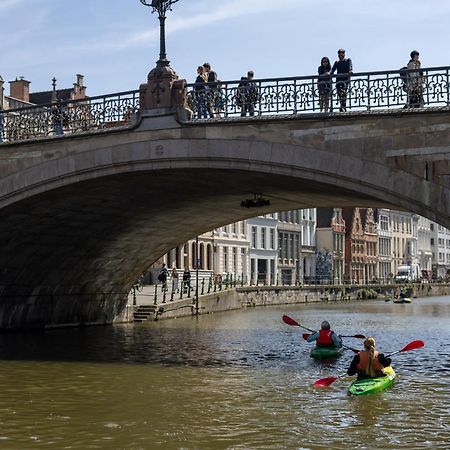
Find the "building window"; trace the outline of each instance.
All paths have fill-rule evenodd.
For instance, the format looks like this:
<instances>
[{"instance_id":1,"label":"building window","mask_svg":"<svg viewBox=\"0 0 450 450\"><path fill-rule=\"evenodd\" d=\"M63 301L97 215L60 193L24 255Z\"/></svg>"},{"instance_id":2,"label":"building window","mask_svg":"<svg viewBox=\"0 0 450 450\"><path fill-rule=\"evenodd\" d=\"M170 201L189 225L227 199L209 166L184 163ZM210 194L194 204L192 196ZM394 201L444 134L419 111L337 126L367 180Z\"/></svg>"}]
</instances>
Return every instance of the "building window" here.
<instances>
[{"instance_id":1,"label":"building window","mask_svg":"<svg viewBox=\"0 0 450 450\"><path fill-rule=\"evenodd\" d=\"M228 261L228 247L223 247L223 262L224 272L228 272L229 268Z\"/></svg>"},{"instance_id":2,"label":"building window","mask_svg":"<svg viewBox=\"0 0 450 450\"><path fill-rule=\"evenodd\" d=\"M270 249L274 249L275 247L275 230L274 228L270 228Z\"/></svg>"},{"instance_id":3,"label":"building window","mask_svg":"<svg viewBox=\"0 0 450 450\"><path fill-rule=\"evenodd\" d=\"M266 248L266 228L261 228L261 248L264 249Z\"/></svg>"},{"instance_id":4,"label":"building window","mask_svg":"<svg viewBox=\"0 0 450 450\"><path fill-rule=\"evenodd\" d=\"M257 248L257 227L253 226L252 227L252 248Z\"/></svg>"}]
</instances>

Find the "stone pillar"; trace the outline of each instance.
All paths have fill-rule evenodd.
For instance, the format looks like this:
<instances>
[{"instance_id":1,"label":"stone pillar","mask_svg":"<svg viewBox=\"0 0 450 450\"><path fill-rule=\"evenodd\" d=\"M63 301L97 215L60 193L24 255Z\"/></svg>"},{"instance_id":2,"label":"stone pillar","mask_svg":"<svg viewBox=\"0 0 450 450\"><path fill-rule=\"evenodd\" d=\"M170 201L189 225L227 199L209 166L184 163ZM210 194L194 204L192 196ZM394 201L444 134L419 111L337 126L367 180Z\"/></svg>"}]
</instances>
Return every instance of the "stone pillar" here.
<instances>
[{"instance_id":1,"label":"stone pillar","mask_svg":"<svg viewBox=\"0 0 450 450\"><path fill-rule=\"evenodd\" d=\"M158 63L156 67L148 73L147 84L141 84L140 89L140 105L141 109L170 108L172 107L172 86L174 81L178 79L178 76L174 70L168 65L163 65Z\"/></svg>"}]
</instances>

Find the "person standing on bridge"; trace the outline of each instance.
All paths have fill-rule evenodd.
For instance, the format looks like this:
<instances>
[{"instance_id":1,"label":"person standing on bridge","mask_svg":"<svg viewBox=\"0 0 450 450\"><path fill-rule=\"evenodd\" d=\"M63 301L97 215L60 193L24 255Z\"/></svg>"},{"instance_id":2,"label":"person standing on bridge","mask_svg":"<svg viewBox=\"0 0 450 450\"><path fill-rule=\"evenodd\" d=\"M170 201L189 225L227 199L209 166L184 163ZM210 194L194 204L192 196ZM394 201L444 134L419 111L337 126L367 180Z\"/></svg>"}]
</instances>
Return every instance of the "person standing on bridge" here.
<instances>
[{"instance_id":1,"label":"person standing on bridge","mask_svg":"<svg viewBox=\"0 0 450 450\"><path fill-rule=\"evenodd\" d=\"M247 77L241 77L241 80L239 84L236 98L237 102L237 105L241 107L241 117L245 117L248 111L249 116L254 116L255 110L255 105L257 101L257 88L256 84L253 80L254 76L254 72L252 70L248 70Z\"/></svg>"},{"instance_id":2,"label":"person standing on bridge","mask_svg":"<svg viewBox=\"0 0 450 450\"><path fill-rule=\"evenodd\" d=\"M214 115L213 106L214 100L217 94L218 84L218 77L216 72L211 70L211 65L207 62L203 64L205 72L207 85L206 86L207 95L206 102L207 111L211 119Z\"/></svg>"},{"instance_id":3,"label":"person standing on bridge","mask_svg":"<svg viewBox=\"0 0 450 450\"><path fill-rule=\"evenodd\" d=\"M424 106L423 93L423 72L421 69L421 63L419 59L419 53L417 50L413 50L410 55L411 59L407 65L408 73L408 106L411 108L420 108Z\"/></svg>"},{"instance_id":4,"label":"person standing on bridge","mask_svg":"<svg viewBox=\"0 0 450 450\"><path fill-rule=\"evenodd\" d=\"M345 54L345 50L341 48L338 51L338 58L335 62L332 68L331 73L337 72L336 81L336 87L339 99L340 105L340 112L346 112L346 104L348 87L350 82L350 76L353 72L353 67L351 58L346 58Z\"/></svg>"},{"instance_id":5,"label":"person standing on bridge","mask_svg":"<svg viewBox=\"0 0 450 450\"><path fill-rule=\"evenodd\" d=\"M197 77L195 81L195 87L194 85L195 94L195 98L197 110L198 118L207 118L206 101L206 76L205 71L203 66L198 66L197 71Z\"/></svg>"},{"instance_id":6,"label":"person standing on bridge","mask_svg":"<svg viewBox=\"0 0 450 450\"><path fill-rule=\"evenodd\" d=\"M331 66L329 58L325 56L321 59L321 64L318 68L318 73L319 77L318 80L319 102L320 112L324 112L327 113L329 109L329 101L331 89L331 76L330 74L331 70Z\"/></svg>"}]
</instances>

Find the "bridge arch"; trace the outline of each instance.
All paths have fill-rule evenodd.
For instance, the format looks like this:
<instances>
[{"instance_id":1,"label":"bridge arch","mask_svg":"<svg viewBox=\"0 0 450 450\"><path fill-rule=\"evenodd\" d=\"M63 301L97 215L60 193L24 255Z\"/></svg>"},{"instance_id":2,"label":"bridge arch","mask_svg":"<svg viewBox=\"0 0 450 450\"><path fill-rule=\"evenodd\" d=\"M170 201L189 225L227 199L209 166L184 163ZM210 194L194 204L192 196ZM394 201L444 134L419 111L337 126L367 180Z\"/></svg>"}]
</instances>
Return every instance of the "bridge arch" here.
<instances>
[{"instance_id":1,"label":"bridge arch","mask_svg":"<svg viewBox=\"0 0 450 450\"><path fill-rule=\"evenodd\" d=\"M319 118L307 120L278 119L180 125L171 116L163 117L157 127L151 125L155 119L143 117L136 127L109 132L5 146L13 163L0 159L5 175L0 178L0 234L5 241L0 280L0 327L38 326L74 322L108 322L122 309L130 286L147 265L172 248L202 232L258 214L293 209L327 206L363 206L399 208L415 212L449 227L449 187L424 178L420 167L413 165L423 156L416 147L413 162L406 160L412 149L398 137L406 129L413 130L418 115L403 115L395 130L388 118L353 117L352 122ZM448 114L424 116L421 127L427 125L439 145L428 142L423 146L427 160L436 160L436 153L430 152L430 147L448 155L448 148L442 145L443 136L449 136ZM240 206L241 200L260 192L271 201L270 207L251 210Z\"/></svg>"}]
</instances>

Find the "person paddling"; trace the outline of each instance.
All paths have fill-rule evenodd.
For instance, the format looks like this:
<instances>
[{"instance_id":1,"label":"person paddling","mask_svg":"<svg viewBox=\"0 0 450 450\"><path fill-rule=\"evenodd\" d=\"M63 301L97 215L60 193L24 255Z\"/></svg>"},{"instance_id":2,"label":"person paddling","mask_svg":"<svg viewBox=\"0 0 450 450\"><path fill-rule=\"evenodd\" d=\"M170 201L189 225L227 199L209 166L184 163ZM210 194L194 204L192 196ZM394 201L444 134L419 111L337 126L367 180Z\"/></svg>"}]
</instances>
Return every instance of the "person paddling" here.
<instances>
[{"instance_id":1,"label":"person paddling","mask_svg":"<svg viewBox=\"0 0 450 450\"><path fill-rule=\"evenodd\" d=\"M316 346L320 347L341 348L342 346L342 339L333 331L331 329L330 323L325 320L321 324L321 329L312 333L307 339L307 342L311 342L316 341Z\"/></svg>"},{"instance_id":2,"label":"person paddling","mask_svg":"<svg viewBox=\"0 0 450 450\"><path fill-rule=\"evenodd\" d=\"M357 374L358 379L369 378L374 378L384 376L383 369L391 365L391 359L378 352L375 348L375 339L372 337L368 337L364 342L364 350L360 351L357 355L355 355L346 373L351 376Z\"/></svg>"}]
</instances>

